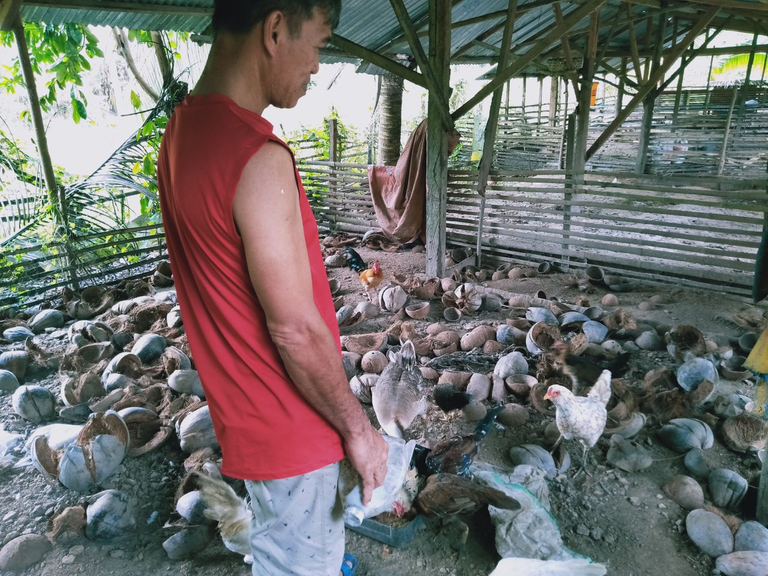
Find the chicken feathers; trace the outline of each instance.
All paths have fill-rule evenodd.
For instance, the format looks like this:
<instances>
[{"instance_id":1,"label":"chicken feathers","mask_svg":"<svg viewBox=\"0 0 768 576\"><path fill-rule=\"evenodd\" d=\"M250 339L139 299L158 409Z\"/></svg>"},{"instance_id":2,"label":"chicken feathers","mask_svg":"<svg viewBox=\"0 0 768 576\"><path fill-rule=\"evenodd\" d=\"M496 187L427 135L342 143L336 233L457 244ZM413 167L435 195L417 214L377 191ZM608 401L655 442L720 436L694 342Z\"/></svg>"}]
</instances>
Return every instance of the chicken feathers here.
<instances>
[{"instance_id":1,"label":"chicken feathers","mask_svg":"<svg viewBox=\"0 0 768 576\"><path fill-rule=\"evenodd\" d=\"M586 397L575 396L571 391L562 386L556 385L550 386L544 398L552 401L556 408L556 426L565 440L576 439L584 449L581 470L585 467L587 450L595 445L601 436L605 428L607 420L606 404L610 399L610 372L604 371L591 391Z\"/></svg>"},{"instance_id":2,"label":"chicken feathers","mask_svg":"<svg viewBox=\"0 0 768 576\"><path fill-rule=\"evenodd\" d=\"M416 497L415 504L426 516L444 518L474 512L484 505L488 505L509 510L517 510L521 507L519 502L502 491L488 486L482 485L460 476L452 474L436 474L428 478L426 485Z\"/></svg>"},{"instance_id":3,"label":"chicken feathers","mask_svg":"<svg viewBox=\"0 0 768 576\"><path fill-rule=\"evenodd\" d=\"M451 411L461 409L468 405L472 401L472 396L466 392L460 391L451 384L437 385L433 391L433 396L435 403L443 412L447 413Z\"/></svg>"},{"instance_id":4,"label":"chicken feathers","mask_svg":"<svg viewBox=\"0 0 768 576\"><path fill-rule=\"evenodd\" d=\"M252 512L246 500L238 496L235 492L226 482L198 473L196 479L201 499L205 506L204 514L208 519L218 522L218 527L225 547L231 551L243 555L246 562L251 563L252 559L249 538L249 533L252 516Z\"/></svg>"},{"instance_id":5,"label":"chicken feathers","mask_svg":"<svg viewBox=\"0 0 768 576\"><path fill-rule=\"evenodd\" d=\"M342 256L346 261L348 266L353 270L357 272L361 272L367 268L367 264L366 263L357 251L347 246L342 251Z\"/></svg>"},{"instance_id":6,"label":"chicken feathers","mask_svg":"<svg viewBox=\"0 0 768 576\"><path fill-rule=\"evenodd\" d=\"M499 406L490 410L484 419L477 425L474 433L466 436L456 436L442 440L434 446L425 459L426 466L431 473L445 473L461 475L466 475L473 460L478 451L480 441L486 436L497 416L505 407Z\"/></svg>"},{"instance_id":7,"label":"chicken feathers","mask_svg":"<svg viewBox=\"0 0 768 576\"><path fill-rule=\"evenodd\" d=\"M402 438L404 430L410 427L416 417L425 414L427 406L427 400L422 388L423 379L417 365L414 344L410 340L405 342L398 352L390 356L390 362L384 370L372 390L372 404L379 423L384 431L390 436Z\"/></svg>"}]
</instances>

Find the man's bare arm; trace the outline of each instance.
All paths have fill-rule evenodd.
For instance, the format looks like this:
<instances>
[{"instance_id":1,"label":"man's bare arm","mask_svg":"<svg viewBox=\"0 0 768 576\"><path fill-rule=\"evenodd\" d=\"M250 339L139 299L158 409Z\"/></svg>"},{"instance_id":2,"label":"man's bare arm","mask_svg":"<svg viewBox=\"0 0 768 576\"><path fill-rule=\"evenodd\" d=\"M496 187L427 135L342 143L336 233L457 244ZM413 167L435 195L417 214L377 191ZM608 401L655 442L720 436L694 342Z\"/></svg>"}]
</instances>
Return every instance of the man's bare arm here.
<instances>
[{"instance_id":1,"label":"man's bare arm","mask_svg":"<svg viewBox=\"0 0 768 576\"><path fill-rule=\"evenodd\" d=\"M292 380L310 404L334 426L343 437L348 458L362 476L364 502L369 501L371 490L383 482L386 472L387 444L373 428L354 395L350 391L333 336L315 307L309 262L305 244L299 199L292 159L289 152L278 143L270 142L257 152L245 167L235 195L233 209L235 222L243 240L251 281L265 313L269 331Z\"/></svg>"}]
</instances>

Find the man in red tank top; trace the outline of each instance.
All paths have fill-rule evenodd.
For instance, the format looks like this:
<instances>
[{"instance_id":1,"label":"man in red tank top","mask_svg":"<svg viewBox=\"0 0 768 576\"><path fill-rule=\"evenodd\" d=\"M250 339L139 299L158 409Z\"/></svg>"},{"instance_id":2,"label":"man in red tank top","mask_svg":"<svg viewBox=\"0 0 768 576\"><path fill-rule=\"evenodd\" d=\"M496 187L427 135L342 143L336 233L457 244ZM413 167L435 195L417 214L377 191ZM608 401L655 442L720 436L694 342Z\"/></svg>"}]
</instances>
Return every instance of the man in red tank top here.
<instances>
[{"instance_id":1,"label":"man in red tank top","mask_svg":"<svg viewBox=\"0 0 768 576\"><path fill-rule=\"evenodd\" d=\"M250 536L254 576L331 576L352 574L357 562L344 552L344 531L336 488L340 461L345 455L362 476L364 503L386 475L387 444L373 428L349 388L341 362L338 328L319 244L317 228L290 150L277 138L261 114L267 106L294 107L319 67L319 55L339 17L340 0L216 0L213 21L215 38L205 70L192 95L177 107L167 126L158 162L158 182L167 242L184 323L195 363L200 375L223 456L222 473L246 480L254 515Z\"/></svg>"}]
</instances>

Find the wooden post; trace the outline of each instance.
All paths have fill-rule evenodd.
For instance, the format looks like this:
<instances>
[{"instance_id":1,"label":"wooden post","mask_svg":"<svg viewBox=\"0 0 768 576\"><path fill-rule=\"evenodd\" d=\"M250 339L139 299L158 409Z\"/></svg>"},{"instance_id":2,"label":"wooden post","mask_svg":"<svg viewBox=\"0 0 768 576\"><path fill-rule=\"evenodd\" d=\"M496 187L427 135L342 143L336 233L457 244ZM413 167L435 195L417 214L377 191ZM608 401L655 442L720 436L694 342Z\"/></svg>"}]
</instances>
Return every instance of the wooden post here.
<instances>
[{"instance_id":1,"label":"wooden post","mask_svg":"<svg viewBox=\"0 0 768 576\"><path fill-rule=\"evenodd\" d=\"M0 0L0 30L8 31L13 29L13 27L19 15L19 9L21 5L21 0Z\"/></svg>"},{"instance_id":2,"label":"wooden post","mask_svg":"<svg viewBox=\"0 0 768 576\"><path fill-rule=\"evenodd\" d=\"M684 77L685 73L684 68L687 63L683 63L681 60L681 65L683 68L678 76L678 82L676 90L675 97L673 115L673 121L672 123L673 131L676 130L680 107L682 92L684 81Z\"/></svg>"},{"instance_id":3,"label":"wooden post","mask_svg":"<svg viewBox=\"0 0 768 576\"><path fill-rule=\"evenodd\" d=\"M620 74L619 78L619 83L617 96L616 103L616 116L620 113L623 107L623 101L625 89L625 79L627 72L627 59L625 56L622 60Z\"/></svg>"},{"instance_id":4,"label":"wooden post","mask_svg":"<svg viewBox=\"0 0 768 576\"><path fill-rule=\"evenodd\" d=\"M570 115L566 123L566 159L565 157L566 182L564 188L563 223L562 221L563 235L563 242L562 247L564 254L569 248L568 240L569 236L572 207L570 203L573 197L572 191L575 180L575 169L574 165L575 159L574 152L576 137L576 127L578 120L576 111L574 114ZM563 260L569 260L564 255Z\"/></svg>"},{"instance_id":5,"label":"wooden post","mask_svg":"<svg viewBox=\"0 0 768 576\"><path fill-rule=\"evenodd\" d=\"M741 89L742 94L737 121L737 126L740 126L746 110L746 103L748 99L748 91L750 84L750 79L754 63L755 53L755 49L758 39L758 35L756 32L753 37L752 46L749 55L745 79Z\"/></svg>"},{"instance_id":6,"label":"wooden post","mask_svg":"<svg viewBox=\"0 0 768 576\"><path fill-rule=\"evenodd\" d=\"M442 93L442 97L430 90L428 107L427 152L427 185L426 208L427 243L426 248L426 273L430 276L443 277L445 268L447 189L448 170L447 133L439 110L443 102L447 102L449 95L451 28L451 0L435 0L429 3L429 62L437 87Z\"/></svg>"},{"instance_id":7,"label":"wooden post","mask_svg":"<svg viewBox=\"0 0 768 576\"><path fill-rule=\"evenodd\" d=\"M539 77L539 91L538 114L538 118L537 123L540 128L541 125L542 117L543 95L543 78Z\"/></svg>"},{"instance_id":8,"label":"wooden post","mask_svg":"<svg viewBox=\"0 0 768 576\"><path fill-rule=\"evenodd\" d=\"M645 173L647 162L647 157L648 147L653 121L653 117L655 105L655 92L651 92L645 99L643 103L643 117L641 127L635 170L636 174L641 175Z\"/></svg>"},{"instance_id":9,"label":"wooden post","mask_svg":"<svg viewBox=\"0 0 768 576\"><path fill-rule=\"evenodd\" d=\"M652 89L643 101L643 116L636 167L636 174L641 175L646 172L648 149L653 123L653 117L658 89ZM667 15L661 14L658 21L657 31L661 40L657 42L652 59L652 70L655 74L659 68L661 61L661 56L663 49L663 40L666 34ZM656 83L664 78L662 74ZM646 75L651 77L650 70Z\"/></svg>"},{"instance_id":10,"label":"wooden post","mask_svg":"<svg viewBox=\"0 0 768 576\"><path fill-rule=\"evenodd\" d=\"M559 95L559 77L554 75L549 78L551 83L550 90L549 126L553 127L556 126Z\"/></svg>"},{"instance_id":11,"label":"wooden post","mask_svg":"<svg viewBox=\"0 0 768 576\"><path fill-rule=\"evenodd\" d=\"M564 95L563 118L561 135L558 154L558 169L562 169L567 166L568 158L567 159L568 150L573 150L572 142L569 142L567 133L569 124L568 119L568 112L569 90L568 83L564 81Z\"/></svg>"},{"instance_id":12,"label":"wooden post","mask_svg":"<svg viewBox=\"0 0 768 576\"><path fill-rule=\"evenodd\" d=\"M493 157L493 153L503 90L503 84L494 91L489 114L484 135L483 153L478 170L478 193L481 197L476 243L476 266L481 267L482 251L482 231L484 219L486 189ZM501 51L497 68L497 73L505 68L508 63L517 9L517 0L510 0L502 40Z\"/></svg>"},{"instance_id":13,"label":"wooden post","mask_svg":"<svg viewBox=\"0 0 768 576\"><path fill-rule=\"evenodd\" d=\"M768 449L765 453L765 458L762 465L758 491L758 499L756 513L756 518L758 522L765 526L768 526Z\"/></svg>"},{"instance_id":14,"label":"wooden post","mask_svg":"<svg viewBox=\"0 0 768 576\"><path fill-rule=\"evenodd\" d=\"M338 121L337 118L329 118L329 161L335 163L339 161L338 125Z\"/></svg>"},{"instance_id":15,"label":"wooden post","mask_svg":"<svg viewBox=\"0 0 768 576\"><path fill-rule=\"evenodd\" d=\"M705 116L708 112L711 100L711 96L710 87L713 65L714 59L714 55L710 56L710 60L707 77L706 91L704 111Z\"/></svg>"},{"instance_id":16,"label":"wooden post","mask_svg":"<svg viewBox=\"0 0 768 576\"><path fill-rule=\"evenodd\" d=\"M527 84L526 80L527 80L526 76L523 76L522 81L522 119L523 123L527 123L526 106L526 98Z\"/></svg>"},{"instance_id":17,"label":"wooden post","mask_svg":"<svg viewBox=\"0 0 768 576\"><path fill-rule=\"evenodd\" d=\"M582 184L586 165L586 154L589 131L589 118L590 114L592 85L595 76L598 26L598 17L596 12L591 17L588 45L584 60L580 90L577 96L578 100L577 110L578 114L575 140L573 148L573 159L574 183L578 185Z\"/></svg>"},{"instance_id":18,"label":"wooden post","mask_svg":"<svg viewBox=\"0 0 768 576\"><path fill-rule=\"evenodd\" d=\"M725 127L722 148L717 173L718 176L722 175L726 159L728 142L731 128L731 122L739 91L738 87L734 87L731 101Z\"/></svg>"}]
</instances>

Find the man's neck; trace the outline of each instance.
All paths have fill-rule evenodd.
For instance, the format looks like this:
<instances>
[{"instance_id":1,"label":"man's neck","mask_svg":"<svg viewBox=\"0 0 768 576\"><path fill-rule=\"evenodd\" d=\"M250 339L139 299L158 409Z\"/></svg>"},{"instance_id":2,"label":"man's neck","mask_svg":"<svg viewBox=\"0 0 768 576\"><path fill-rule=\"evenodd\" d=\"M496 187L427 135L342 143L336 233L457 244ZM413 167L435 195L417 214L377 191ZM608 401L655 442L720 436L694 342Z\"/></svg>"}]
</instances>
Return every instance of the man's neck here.
<instances>
[{"instance_id":1,"label":"man's neck","mask_svg":"<svg viewBox=\"0 0 768 576\"><path fill-rule=\"evenodd\" d=\"M230 98L241 107L261 115L268 104L259 75L259 67L253 59L245 55L253 52L245 42L235 40L230 37L217 38L214 42L203 72L195 88L192 92L193 97L210 94L220 94Z\"/></svg>"}]
</instances>

